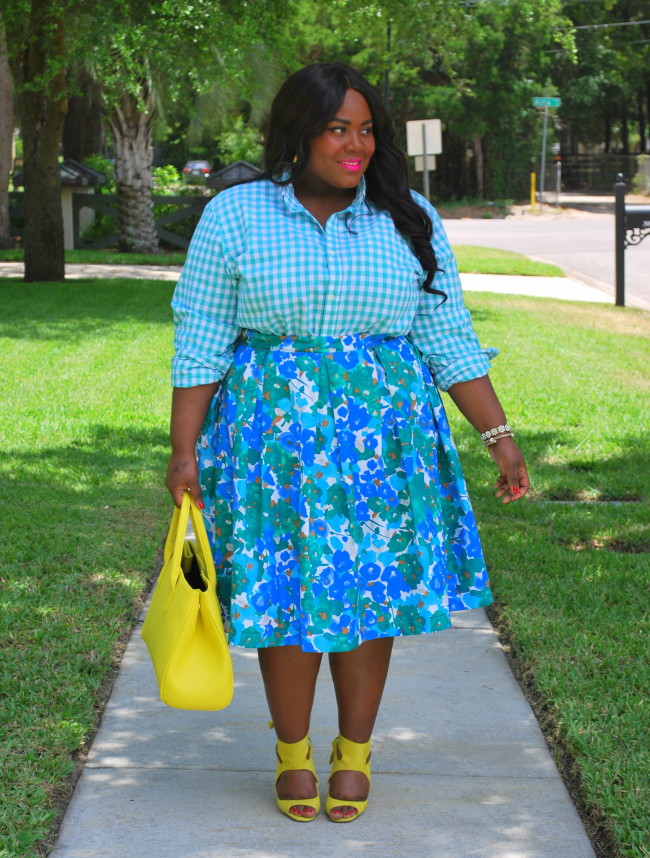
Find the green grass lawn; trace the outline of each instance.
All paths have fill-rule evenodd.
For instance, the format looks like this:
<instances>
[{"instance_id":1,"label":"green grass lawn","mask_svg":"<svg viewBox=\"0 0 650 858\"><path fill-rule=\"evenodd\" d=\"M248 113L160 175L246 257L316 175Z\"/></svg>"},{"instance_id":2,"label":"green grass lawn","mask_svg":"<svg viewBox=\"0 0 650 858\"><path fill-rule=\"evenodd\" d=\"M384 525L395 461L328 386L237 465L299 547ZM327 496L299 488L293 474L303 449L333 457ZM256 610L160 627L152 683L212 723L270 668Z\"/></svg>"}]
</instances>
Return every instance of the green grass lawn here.
<instances>
[{"instance_id":1,"label":"green grass lawn","mask_svg":"<svg viewBox=\"0 0 650 858\"><path fill-rule=\"evenodd\" d=\"M35 856L33 842L48 836L60 801L68 792L67 779L86 748L86 736L96 722L104 680L114 661L117 641L131 628L140 595L152 571L171 508L161 484L165 466L169 401L170 309L171 285L159 282L93 281L58 284L1 283L0 360L4 369L0 379L0 458L3 550L0 567L0 637L1 641L0 710L1 759L0 856Z\"/></svg>"},{"instance_id":2,"label":"green grass lawn","mask_svg":"<svg viewBox=\"0 0 650 858\"><path fill-rule=\"evenodd\" d=\"M184 264L186 254L182 251L162 251L158 254L128 253L115 250L98 250L78 249L78 250L65 250L65 259L66 263L91 265L89 264L116 265L147 265L180 266ZM9 250L0 250L0 262L13 262L22 261L24 257L24 251L20 249L13 249Z\"/></svg>"},{"instance_id":3,"label":"green grass lawn","mask_svg":"<svg viewBox=\"0 0 650 858\"><path fill-rule=\"evenodd\" d=\"M461 273L536 276L549 276L564 277L564 272L558 266L533 260L519 253L492 248L469 245L454 245L453 249Z\"/></svg>"},{"instance_id":4,"label":"green grass lawn","mask_svg":"<svg viewBox=\"0 0 650 858\"><path fill-rule=\"evenodd\" d=\"M61 284L31 284L0 280L3 313L0 322L0 415L0 494L3 511L3 546L0 567L0 735L2 858L43 855L97 720L111 671L138 610L144 586L152 578L172 507L163 486L167 447L171 338L170 283L143 281L80 281ZM466 296L483 343L502 347L492 375L530 465L534 488L528 500L504 507L492 497L492 463L473 431L449 408L485 543L497 602L496 620L536 705L564 772L568 772L581 810L610 856L647 856L650 753L648 746L648 595L650 546L647 475L650 446L647 418L650 315L632 309L475 293Z\"/></svg>"},{"instance_id":5,"label":"green grass lawn","mask_svg":"<svg viewBox=\"0 0 650 858\"><path fill-rule=\"evenodd\" d=\"M453 248L456 255L461 273L504 274L509 275L514 274L534 276L563 276L562 270L554 265L534 261L523 255L514 252L468 245L458 245ZM182 265L185 260L185 254L181 252L172 252L156 254L136 254L105 250L70 250L65 253L66 263L118 265ZM23 261L23 250L0 250L0 262Z\"/></svg>"}]
</instances>

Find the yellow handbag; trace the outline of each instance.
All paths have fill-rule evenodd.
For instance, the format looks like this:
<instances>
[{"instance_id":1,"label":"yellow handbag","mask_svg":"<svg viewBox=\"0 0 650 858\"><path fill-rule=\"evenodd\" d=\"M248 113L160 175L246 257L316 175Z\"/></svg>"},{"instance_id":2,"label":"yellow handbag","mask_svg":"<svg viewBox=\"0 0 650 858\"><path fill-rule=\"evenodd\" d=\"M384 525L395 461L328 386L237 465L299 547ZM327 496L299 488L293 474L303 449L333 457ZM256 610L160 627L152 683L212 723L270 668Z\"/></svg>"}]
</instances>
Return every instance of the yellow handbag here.
<instances>
[{"instance_id":1,"label":"yellow handbag","mask_svg":"<svg viewBox=\"0 0 650 858\"><path fill-rule=\"evenodd\" d=\"M233 695L233 671L216 592L216 572L202 515L192 500L190 492L185 491L180 509L175 508L165 547L164 564L156 585L141 633L149 651L158 682L161 700L171 707L196 710L219 710L229 705ZM188 518L191 518L195 540L186 540Z\"/></svg>"}]
</instances>

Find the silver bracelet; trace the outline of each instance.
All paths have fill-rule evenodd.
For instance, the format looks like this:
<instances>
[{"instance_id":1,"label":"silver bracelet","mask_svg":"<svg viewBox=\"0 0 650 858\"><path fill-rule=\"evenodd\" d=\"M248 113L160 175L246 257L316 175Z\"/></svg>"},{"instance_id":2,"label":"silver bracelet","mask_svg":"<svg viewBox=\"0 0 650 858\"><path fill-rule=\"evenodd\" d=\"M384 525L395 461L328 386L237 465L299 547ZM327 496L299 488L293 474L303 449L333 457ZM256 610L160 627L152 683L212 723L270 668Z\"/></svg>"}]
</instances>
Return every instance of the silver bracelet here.
<instances>
[{"instance_id":1,"label":"silver bracelet","mask_svg":"<svg viewBox=\"0 0 650 858\"><path fill-rule=\"evenodd\" d=\"M512 432L512 428L506 423L506 424L496 427L481 433L480 437L484 442L491 437L507 432Z\"/></svg>"},{"instance_id":2,"label":"silver bracelet","mask_svg":"<svg viewBox=\"0 0 650 858\"><path fill-rule=\"evenodd\" d=\"M507 437L514 438L514 434L511 432L505 432L495 436L491 436L483 441L485 447L491 446L495 444L500 440Z\"/></svg>"}]
</instances>

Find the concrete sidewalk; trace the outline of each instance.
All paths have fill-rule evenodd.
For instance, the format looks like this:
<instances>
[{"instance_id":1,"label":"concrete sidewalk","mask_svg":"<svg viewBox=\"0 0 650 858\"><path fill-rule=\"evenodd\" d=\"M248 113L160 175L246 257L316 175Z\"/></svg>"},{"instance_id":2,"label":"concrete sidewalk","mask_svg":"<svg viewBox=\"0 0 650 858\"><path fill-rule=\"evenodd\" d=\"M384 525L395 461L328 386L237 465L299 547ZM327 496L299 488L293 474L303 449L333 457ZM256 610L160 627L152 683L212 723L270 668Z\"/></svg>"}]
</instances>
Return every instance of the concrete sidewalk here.
<instances>
[{"instance_id":1,"label":"concrete sidewalk","mask_svg":"<svg viewBox=\"0 0 650 858\"><path fill-rule=\"evenodd\" d=\"M158 279L176 282L180 274L181 266L128 265L88 264L80 264L66 263L65 268L66 279L92 279L96 278L107 279L119 278L132 279ZM24 277L24 264L20 262L0 262L0 277Z\"/></svg>"},{"instance_id":2,"label":"concrete sidewalk","mask_svg":"<svg viewBox=\"0 0 650 858\"><path fill-rule=\"evenodd\" d=\"M51 858L307 858L358 855L409 858L594 858L593 849L552 759L531 710L515 680L484 610L454 614L454 628L431 635L397 640L393 662L374 738L371 801L364 817L348 825L334 825L322 813L314 822L298 825L280 814L274 803L274 734L267 727L268 716L254 652L234 648L235 698L230 708L218 713L192 713L169 709L159 702L153 670L136 627L87 764L63 822ZM335 702L325 659L311 725L322 792L326 791L330 743L336 732Z\"/></svg>"},{"instance_id":3,"label":"concrete sidewalk","mask_svg":"<svg viewBox=\"0 0 650 858\"><path fill-rule=\"evenodd\" d=\"M596 288L569 277L543 277L512 275L461 274L461 280L464 292L477 291L493 292L504 294L541 297L553 299L614 304L614 299L606 293Z\"/></svg>"}]
</instances>

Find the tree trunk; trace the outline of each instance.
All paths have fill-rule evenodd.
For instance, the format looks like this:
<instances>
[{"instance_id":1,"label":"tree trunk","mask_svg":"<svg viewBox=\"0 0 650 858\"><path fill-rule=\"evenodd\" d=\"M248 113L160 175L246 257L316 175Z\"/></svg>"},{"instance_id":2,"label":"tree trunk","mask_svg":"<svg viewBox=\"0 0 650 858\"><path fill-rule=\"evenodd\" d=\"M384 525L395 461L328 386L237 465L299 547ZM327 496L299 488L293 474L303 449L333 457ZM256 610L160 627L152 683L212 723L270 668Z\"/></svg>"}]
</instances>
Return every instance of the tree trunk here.
<instances>
[{"instance_id":1,"label":"tree trunk","mask_svg":"<svg viewBox=\"0 0 650 858\"><path fill-rule=\"evenodd\" d=\"M648 139L646 143L646 147L644 150L645 153L650 153L650 77L646 79L646 114L648 118L648 123L649 127L648 134Z\"/></svg>"},{"instance_id":2,"label":"tree trunk","mask_svg":"<svg viewBox=\"0 0 650 858\"><path fill-rule=\"evenodd\" d=\"M612 124L610 118L609 113L605 113L605 154L608 155L612 144Z\"/></svg>"},{"instance_id":3,"label":"tree trunk","mask_svg":"<svg viewBox=\"0 0 650 858\"><path fill-rule=\"evenodd\" d=\"M479 199L485 199L485 168L483 144L482 138L476 135L473 139L477 187L477 195Z\"/></svg>"},{"instance_id":4,"label":"tree trunk","mask_svg":"<svg viewBox=\"0 0 650 858\"><path fill-rule=\"evenodd\" d=\"M637 117L639 137L639 153L642 154L645 152L645 120L644 113L643 94L641 90L638 90L637 95Z\"/></svg>"},{"instance_id":5,"label":"tree trunk","mask_svg":"<svg viewBox=\"0 0 650 858\"><path fill-rule=\"evenodd\" d=\"M64 281L65 271L63 220L61 204L61 183L58 158L62 128L67 106L65 71L65 34L63 18L59 17L53 4L45 0L32 0L29 16L29 34L26 40L22 31L14 37L6 20L7 44L23 42L23 50L9 53L10 64L18 96L18 105L23 141L25 281L29 282Z\"/></svg>"},{"instance_id":6,"label":"tree trunk","mask_svg":"<svg viewBox=\"0 0 650 858\"><path fill-rule=\"evenodd\" d=\"M621 102L621 134L622 154L629 154L629 140L628 117L628 111L627 102L623 99Z\"/></svg>"},{"instance_id":7,"label":"tree trunk","mask_svg":"<svg viewBox=\"0 0 650 858\"><path fill-rule=\"evenodd\" d=\"M68 111L63 128L63 157L82 162L90 155L97 154L103 154L104 148L103 115L103 108L99 84L89 75L82 70L74 77L75 93L69 97Z\"/></svg>"},{"instance_id":8,"label":"tree trunk","mask_svg":"<svg viewBox=\"0 0 650 858\"><path fill-rule=\"evenodd\" d=\"M125 94L111 112L109 118L115 149L115 170L118 243L120 250L129 252L156 253L159 248L153 213L152 190L152 135L153 101L149 86L143 83L142 94L145 110L141 110L135 97Z\"/></svg>"},{"instance_id":9,"label":"tree trunk","mask_svg":"<svg viewBox=\"0 0 650 858\"><path fill-rule=\"evenodd\" d=\"M10 248L12 244L9 217L9 179L12 166L12 153L14 126L13 97L12 93L13 83L8 61L4 28L0 20L0 248Z\"/></svg>"}]
</instances>

